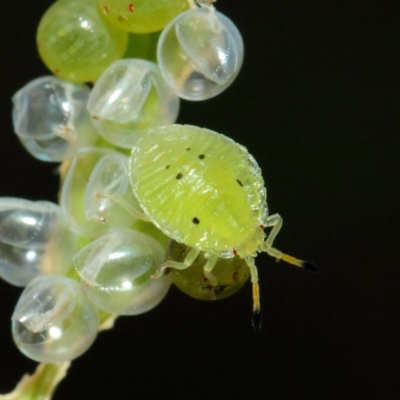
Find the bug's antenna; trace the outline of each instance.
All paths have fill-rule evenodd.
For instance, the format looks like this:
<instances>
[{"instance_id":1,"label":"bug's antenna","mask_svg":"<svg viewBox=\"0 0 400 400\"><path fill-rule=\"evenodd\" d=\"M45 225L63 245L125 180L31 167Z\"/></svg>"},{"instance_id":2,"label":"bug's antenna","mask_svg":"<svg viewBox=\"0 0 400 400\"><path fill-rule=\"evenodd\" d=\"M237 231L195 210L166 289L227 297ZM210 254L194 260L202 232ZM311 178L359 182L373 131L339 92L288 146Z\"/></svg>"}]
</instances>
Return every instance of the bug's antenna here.
<instances>
[{"instance_id":1,"label":"bug's antenna","mask_svg":"<svg viewBox=\"0 0 400 400\"><path fill-rule=\"evenodd\" d=\"M290 264L301 268L307 271L317 273L318 269L317 265L311 262L303 260L301 260L287 254L283 253L278 250L274 248L269 248L271 249L266 250L268 254L277 259L277 261L281 260L286 262Z\"/></svg>"},{"instance_id":2,"label":"bug's antenna","mask_svg":"<svg viewBox=\"0 0 400 400\"><path fill-rule=\"evenodd\" d=\"M262 251L267 252L270 256L274 257L278 260L282 260L288 263L296 266L308 271L313 272L318 272L318 269L316 265L310 262L298 259L294 257L287 254L283 253L272 246L275 238L280 230L283 222L282 217L278 214L275 214L268 216L265 227L270 227L272 228L267 237L267 238L262 247Z\"/></svg>"},{"instance_id":3,"label":"bug's antenna","mask_svg":"<svg viewBox=\"0 0 400 400\"><path fill-rule=\"evenodd\" d=\"M260 293L258 281L258 273L257 268L252 257L246 257L246 262L250 270L252 286L253 304L252 325L255 331L261 330L262 325L262 321L260 307Z\"/></svg>"},{"instance_id":4,"label":"bug's antenna","mask_svg":"<svg viewBox=\"0 0 400 400\"><path fill-rule=\"evenodd\" d=\"M311 272L318 273L318 268L316 264L308 261L302 261L302 268L306 270L307 271Z\"/></svg>"},{"instance_id":5,"label":"bug's antenna","mask_svg":"<svg viewBox=\"0 0 400 400\"><path fill-rule=\"evenodd\" d=\"M262 326L262 322L261 311L259 310L254 312L253 312L251 320L253 328L257 332L261 330Z\"/></svg>"}]
</instances>

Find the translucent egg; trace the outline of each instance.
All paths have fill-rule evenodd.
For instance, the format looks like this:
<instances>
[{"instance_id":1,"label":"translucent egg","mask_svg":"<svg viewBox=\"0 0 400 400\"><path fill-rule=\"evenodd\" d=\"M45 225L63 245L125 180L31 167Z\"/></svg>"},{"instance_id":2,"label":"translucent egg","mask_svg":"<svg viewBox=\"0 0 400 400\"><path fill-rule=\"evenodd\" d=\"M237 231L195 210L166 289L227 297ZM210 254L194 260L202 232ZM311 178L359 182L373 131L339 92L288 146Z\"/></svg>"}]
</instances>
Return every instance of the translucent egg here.
<instances>
[{"instance_id":1,"label":"translucent egg","mask_svg":"<svg viewBox=\"0 0 400 400\"><path fill-rule=\"evenodd\" d=\"M153 127L170 124L176 121L179 109L179 99L165 83L156 64L147 60L137 59L124 59L115 62L105 71L96 83L90 95L87 107L94 120L96 126L103 137L111 143L124 148L132 148L141 133Z\"/></svg>"},{"instance_id":2,"label":"translucent egg","mask_svg":"<svg viewBox=\"0 0 400 400\"><path fill-rule=\"evenodd\" d=\"M104 195L116 195L126 201L133 207L137 204L127 180L128 176L126 172L128 165L128 158L120 153L104 148L91 147L79 150L68 170L61 190L60 203L64 216L70 229L77 234L89 238L96 238L104 234L112 228L130 226L137 220L125 208L116 202L109 199Z\"/></svg>"},{"instance_id":3,"label":"translucent egg","mask_svg":"<svg viewBox=\"0 0 400 400\"><path fill-rule=\"evenodd\" d=\"M77 358L89 348L96 338L98 330L98 319L97 310L87 299L79 283L64 277L56 276L37 277L30 282L21 295L12 317L12 332L15 343L22 353L35 361L49 363L59 363Z\"/></svg>"},{"instance_id":4,"label":"translucent egg","mask_svg":"<svg viewBox=\"0 0 400 400\"><path fill-rule=\"evenodd\" d=\"M91 145L95 142L98 136L86 107L90 91L86 85L73 84L52 76L45 76L31 81L17 92L12 99L14 105L12 114L14 129L23 146L36 158L43 161L58 162L72 157L78 148Z\"/></svg>"},{"instance_id":5,"label":"translucent egg","mask_svg":"<svg viewBox=\"0 0 400 400\"><path fill-rule=\"evenodd\" d=\"M215 0L195 0L195 4L196 3L199 5L197 6L204 7L209 7L207 8L214 7L211 5L217 1Z\"/></svg>"},{"instance_id":6,"label":"translucent egg","mask_svg":"<svg viewBox=\"0 0 400 400\"><path fill-rule=\"evenodd\" d=\"M224 15L211 8L199 8L184 12L171 21L161 34L158 45L157 53L158 63L162 74L167 83L179 97L189 100L204 100L216 96L228 87L234 80L238 74L242 64L244 51L242 38L236 26Z\"/></svg>"},{"instance_id":7,"label":"translucent egg","mask_svg":"<svg viewBox=\"0 0 400 400\"><path fill-rule=\"evenodd\" d=\"M8 282L16 286L25 286L35 277L48 274L64 274L72 264L72 258L77 250L77 238L67 227L62 216L61 208L57 205L49 202L41 201L36 202L15 198L0 198L0 276Z\"/></svg>"},{"instance_id":8,"label":"translucent egg","mask_svg":"<svg viewBox=\"0 0 400 400\"><path fill-rule=\"evenodd\" d=\"M112 198L123 199L131 207L141 213L141 208L130 187L128 176L128 156L116 153L104 155L96 165L91 174L87 186L84 206L86 219L101 222L107 221L116 203Z\"/></svg>"},{"instance_id":9,"label":"translucent egg","mask_svg":"<svg viewBox=\"0 0 400 400\"><path fill-rule=\"evenodd\" d=\"M114 61L121 58L126 49L128 36L127 32L118 29L106 20L99 11L96 0L58 0L52 4L43 16L38 27L37 38L38 51L44 63L55 75L73 82L95 82L103 71Z\"/></svg>"},{"instance_id":10,"label":"translucent egg","mask_svg":"<svg viewBox=\"0 0 400 400\"><path fill-rule=\"evenodd\" d=\"M160 303L167 293L171 282L165 274L158 279L151 279L152 275L160 268L165 256L165 250L156 240L138 231L127 229L117 229L95 240L78 252L74 258L75 267L82 280L86 292L94 304L99 308L108 312L123 315L137 315L150 310Z\"/></svg>"}]
</instances>

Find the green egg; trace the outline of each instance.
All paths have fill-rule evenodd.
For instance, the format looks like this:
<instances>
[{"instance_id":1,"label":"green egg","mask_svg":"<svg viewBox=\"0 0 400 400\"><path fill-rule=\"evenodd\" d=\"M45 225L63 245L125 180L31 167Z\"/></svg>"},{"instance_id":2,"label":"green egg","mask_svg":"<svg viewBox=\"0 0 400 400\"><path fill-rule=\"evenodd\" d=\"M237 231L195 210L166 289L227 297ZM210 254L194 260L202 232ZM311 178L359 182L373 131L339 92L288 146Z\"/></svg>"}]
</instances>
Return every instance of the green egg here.
<instances>
[{"instance_id":1,"label":"green egg","mask_svg":"<svg viewBox=\"0 0 400 400\"><path fill-rule=\"evenodd\" d=\"M213 287L205 277L202 269L207 261L203 253L200 254L191 266L186 269L180 270L172 268L168 270L168 275L177 288L187 295L196 299L210 301L223 299L236 293L247 281L250 275L249 269L245 261L238 256L228 259L219 258L212 272L218 281L218 286ZM177 243L176 241L171 241L167 257L168 259L180 262L184 260L191 248L185 245Z\"/></svg>"},{"instance_id":2,"label":"green egg","mask_svg":"<svg viewBox=\"0 0 400 400\"><path fill-rule=\"evenodd\" d=\"M37 44L40 56L48 68L58 77L75 82L94 82L111 63L121 58L126 50L128 39L127 32L120 30L106 20L101 14L98 9L96 0L58 0L44 14L39 25L37 35Z\"/></svg>"},{"instance_id":3,"label":"green egg","mask_svg":"<svg viewBox=\"0 0 400 400\"><path fill-rule=\"evenodd\" d=\"M151 1L147 0L97 0L99 8L105 17L112 23L120 29L140 34L154 32L161 30L177 15L186 9L189 6L187 0L155 0Z\"/></svg>"}]
</instances>

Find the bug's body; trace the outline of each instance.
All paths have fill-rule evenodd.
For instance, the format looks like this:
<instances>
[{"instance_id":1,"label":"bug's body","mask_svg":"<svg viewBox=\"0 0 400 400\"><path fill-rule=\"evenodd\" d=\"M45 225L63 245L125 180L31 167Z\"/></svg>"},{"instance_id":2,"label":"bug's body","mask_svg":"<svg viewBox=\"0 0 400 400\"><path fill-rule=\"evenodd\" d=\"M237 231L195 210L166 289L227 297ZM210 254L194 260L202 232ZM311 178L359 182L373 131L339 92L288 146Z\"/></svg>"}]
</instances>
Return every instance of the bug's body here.
<instances>
[{"instance_id":1,"label":"bug's body","mask_svg":"<svg viewBox=\"0 0 400 400\"><path fill-rule=\"evenodd\" d=\"M272 246L274 240L282 225L282 218L277 214L268 216L266 200L266 191L260 169L254 159L245 148L225 136L209 130L187 125L170 125L153 129L141 137L132 151L130 162L130 181L134 192L147 218L174 240L191 247L183 261L168 260L164 262L162 271L167 268L186 269L192 265L202 251L207 259L203 269L204 276L214 288L218 286L218 281L212 271L219 257L231 258L237 255L244 259L249 268L253 285L253 327L260 329L260 311L258 275L254 260L258 252L266 252L273 257L310 270L314 269L313 265L283 253ZM264 228L272 228L268 236L265 235Z\"/></svg>"},{"instance_id":2,"label":"bug's body","mask_svg":"<svg viewBox=\"0 0 400 400\"><path fill-rule=\"evenodd\" d=\"M242 256L255 256L265 235L260 228L266 217L266 192L260 170L252 156L241 146L224 136L206 129L189 126L181 126L171 125L160 129L142 138L132 152L131 161L131 185L143 209L152 222L170 237L181 243L226 258L234 257L234 252Z\"/></svg>"}]
</instances>

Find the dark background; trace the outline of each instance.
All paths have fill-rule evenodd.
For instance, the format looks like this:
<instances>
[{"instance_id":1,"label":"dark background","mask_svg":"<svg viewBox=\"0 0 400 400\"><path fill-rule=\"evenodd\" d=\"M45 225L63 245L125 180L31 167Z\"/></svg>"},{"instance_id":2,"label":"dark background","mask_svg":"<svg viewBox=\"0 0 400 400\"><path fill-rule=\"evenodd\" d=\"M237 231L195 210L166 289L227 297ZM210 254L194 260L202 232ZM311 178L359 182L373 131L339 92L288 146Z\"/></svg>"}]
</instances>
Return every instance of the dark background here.
<instances>
[{"instance_id":1,"label":"dark background","mask_svg":"<svg viewBox=\"0 0 400 400\"><path fill-rule=\"evenodd\" d=\"M159 307L141 316L120 318L113 330L101 333L93 347L73 363L67 378L59 387L54 399L119 398L229 399L235 395L256 399L351 399L356 398L397 399L399 395L399 291L400 286L398 228L400 220L399 203L400 96L399 61L400 44L398 3L374 6L369 2L219 0L216 7L233 20L243 35L246 51L244 65L236 82L219 97L200 103L182 102L179 122L203 126L228 135L247 147L261 166L267 186L270 211L284 216L284 226L276 242L277 247L291 254L317 262L321 268L318 275L305 273L261 254L257 259L261 283L264 329L255 334L250 327L251 289L249 284L235 296L217 303L196 302L173 288ZM56 165L39 162L26 153L13 133L10 118L12 94L30 80L47 73L36 53L35 30L41 15L50 4L49 0L23 1L2 3L0 28L2 37L1 94L0 195L57 201L58 179L55 173ZM0 392L10 391L23 373L32 371L35 364L21 355L11 340L10 317L21 290L0 281Z\"/></svg>"}]
</instances>

